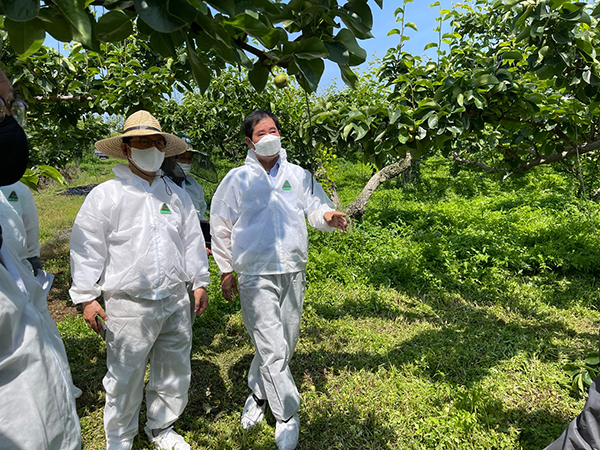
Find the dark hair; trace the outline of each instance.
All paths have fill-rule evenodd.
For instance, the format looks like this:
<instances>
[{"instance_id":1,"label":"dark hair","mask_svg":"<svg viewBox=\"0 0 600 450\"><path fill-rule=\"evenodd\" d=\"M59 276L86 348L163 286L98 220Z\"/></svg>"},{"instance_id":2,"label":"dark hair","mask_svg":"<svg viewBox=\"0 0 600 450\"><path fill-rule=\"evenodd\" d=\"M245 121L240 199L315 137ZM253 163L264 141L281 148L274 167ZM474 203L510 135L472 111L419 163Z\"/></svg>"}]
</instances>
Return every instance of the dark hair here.
<instances>
[{"instance_id":1,"label":"dark hair","mask_svg":"<svg viewBox=\"0 0 600 450\"><path fill-rule=\"evenodd\" d=\"M268 117L274 121L275 125L280 132L281 130L279 121L277 117L272 112L265 110L256 110L249 114L244 120L242 126L242 130L246 137L251 139L252 137L255 125L262 120Z\"/></svg>"}]
</instances>

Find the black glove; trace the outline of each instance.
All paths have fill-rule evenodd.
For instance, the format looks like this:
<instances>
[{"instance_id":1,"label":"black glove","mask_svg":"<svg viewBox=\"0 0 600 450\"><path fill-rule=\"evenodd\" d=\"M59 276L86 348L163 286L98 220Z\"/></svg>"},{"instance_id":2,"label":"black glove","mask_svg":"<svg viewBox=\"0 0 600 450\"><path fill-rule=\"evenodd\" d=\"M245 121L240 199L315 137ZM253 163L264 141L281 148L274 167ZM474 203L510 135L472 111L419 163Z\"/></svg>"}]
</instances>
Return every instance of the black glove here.
<instances>
[{"instance_id":1,"label":"black glove","mask_svg":"<svg viewBox=\"0 0 600 450\"><path fill-rule=\"evenodd\" d=\"M42 265L38 257L30 257L32 258L27 258L31 265L33 270L34 276L37 276L38 272L38 271L42 269Z\"/></svg>"}]
</instances>

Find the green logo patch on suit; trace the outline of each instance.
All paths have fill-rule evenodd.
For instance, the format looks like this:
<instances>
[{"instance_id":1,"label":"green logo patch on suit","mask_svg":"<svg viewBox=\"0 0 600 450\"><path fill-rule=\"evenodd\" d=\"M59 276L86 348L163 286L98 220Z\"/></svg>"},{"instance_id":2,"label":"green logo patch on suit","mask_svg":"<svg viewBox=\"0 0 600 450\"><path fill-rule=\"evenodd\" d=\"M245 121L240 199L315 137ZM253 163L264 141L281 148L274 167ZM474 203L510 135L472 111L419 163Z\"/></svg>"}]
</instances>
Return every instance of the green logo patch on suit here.
<instances>
[{"instance_id":1,"label":"green logo patch on suit","mask_svg":"<svg viewBox=\"0 0 600 450\"><path fill-rule=\"evenodd\" d=\"M17 202L19 199L17 193L14 191L12 191L10 195L9 195L7 199L12 202Z\"/></svg>"},{"instance_id":2,"label":"green logo patch on suit","mask_svg":"<svg viewBox=\"0 0 600 450\"><path fill-rule=\"evenodd\" d=\"M283 185L282 190L287 191L293 190L288 180L287 182L287 179Z\"/></svg>"},{"instance_id":3,"label":"green logo patch on suit","mask_svg":"<svg viewBox=\"0 0 600 450\"><path fill-rule=\"evenodd\" d=\"M160 213L163 214L171 214L171 210L169 208L167 204L163 203L162 208L161 206Z\"/></svg>"}]
</instances>

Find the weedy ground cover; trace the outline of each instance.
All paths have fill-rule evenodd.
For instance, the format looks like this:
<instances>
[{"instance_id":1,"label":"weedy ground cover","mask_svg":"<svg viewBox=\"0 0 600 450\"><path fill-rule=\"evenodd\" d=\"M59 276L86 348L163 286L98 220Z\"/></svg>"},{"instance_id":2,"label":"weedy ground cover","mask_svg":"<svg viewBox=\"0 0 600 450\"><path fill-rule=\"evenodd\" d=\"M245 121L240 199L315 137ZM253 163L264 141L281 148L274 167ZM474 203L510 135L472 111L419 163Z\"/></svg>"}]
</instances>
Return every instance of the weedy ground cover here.
<instances>
[{"instance_id":1,"label":"weedy ground cover","mask_svg":"<svg viewBox=\"0 0 600 450\"><path fill-rule=\"evenodd\" d=\"M343 235L311 232L307 290L300 342L291 365L302 396L300 449L540 449L556 438L583 406L585 398L572 392L565 364L583 362L587 354L597 348L599 289L596 282L600 247L598 206L577 200L572 181L548 168L501 182L480 173L455 169L448 161L433 158L422 163L419 174L410 185L391 180L373 195L364 218ZM251 431L243 431L238 420L247 392L245 378L253 350L243 324L238 303L228 304L220 296L216 266L211 262L210 308L194 325L190 402L177 427L198 449L273 449L274 418L268 413L265 422ZM59 324L71 362L75 382L84 392L78 403L85 449L104 449L102 419L105 348L101 339L88 329L74 309L63 308ZM82 198L57 195L58 187L36 193L42 229L43 257L49 270L60 273L49 304L68 306L68 233ZM343 202L350 203L368 177L368 168L350 161L339 161L334 175ZM82 169L82 185L108 177L110 165L91 164ZM134 449L150 448L145 436L137 437Z\"/></svg>"}]
</instances>

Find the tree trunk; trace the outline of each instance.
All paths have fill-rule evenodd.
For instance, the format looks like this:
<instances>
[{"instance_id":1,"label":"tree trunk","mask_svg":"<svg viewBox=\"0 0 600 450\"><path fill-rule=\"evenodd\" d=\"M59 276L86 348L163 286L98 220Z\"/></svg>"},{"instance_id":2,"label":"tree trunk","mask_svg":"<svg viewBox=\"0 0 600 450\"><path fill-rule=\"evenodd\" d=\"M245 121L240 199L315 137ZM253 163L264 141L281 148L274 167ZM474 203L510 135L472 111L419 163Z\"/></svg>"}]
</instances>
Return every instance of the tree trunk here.
<instances>
[{"instance_id":1,"label":"tree trunk","mask_svg":"<svg viewBox=\"0 0 600 450\"><path fill-rule=\"evenodd\" d=\"M337 192L337 186L335 182L328 177L326 172L321 162L317 161L316 163L317 167L313 175L320 183L332 201L336 210L341 212L343 209L339 196Z\"/></svg>"},{"instance_id":2,"label":"tree trunk","mask_svg":"<svg viewBox=\"0 0 600 450\"><path fill-rule=\"evenodd\" d=\"M348 216L353 220L360 219L365 212L367 203L374 192L380 185L386 181L396 177L410 169L412 165L412 156L408 153L403 161L389 165L385 167L371 177L371 178L363 189L361 193L347 209Z\"/></svg>"}]
</instances>

